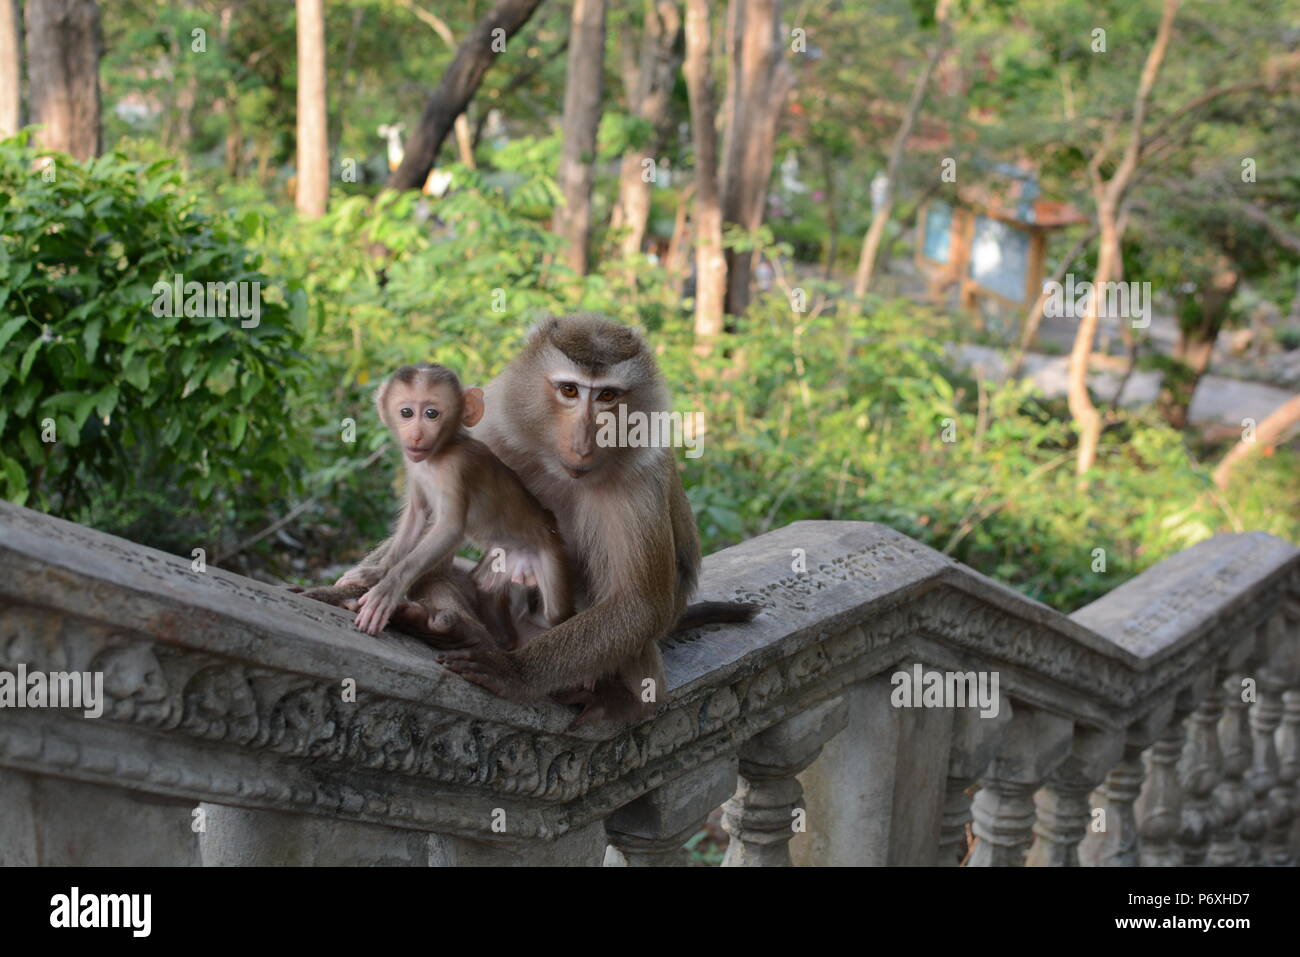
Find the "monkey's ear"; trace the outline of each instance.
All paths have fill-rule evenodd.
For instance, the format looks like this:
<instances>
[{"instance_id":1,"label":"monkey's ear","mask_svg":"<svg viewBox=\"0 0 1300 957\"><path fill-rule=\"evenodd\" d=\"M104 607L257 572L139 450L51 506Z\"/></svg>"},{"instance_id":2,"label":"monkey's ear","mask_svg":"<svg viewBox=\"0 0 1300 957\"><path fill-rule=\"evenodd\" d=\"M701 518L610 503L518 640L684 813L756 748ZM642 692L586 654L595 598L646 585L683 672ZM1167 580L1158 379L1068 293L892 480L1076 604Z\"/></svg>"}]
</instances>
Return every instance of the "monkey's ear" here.
<instances>
[{"instance_id":1,"label":"monkey's ear","mask_svg":"<svg viewBox=\"0 0 1300 957\"><path fill-rule=\"evenodd\" d=\"M387 393L390 386L390 380L386 380L380 384L375 393L375 405L380 419L384 424L388 424L385 402Z\"/></svg>"},{"instance_id":2,"label":"monkey's ear","mask_svg":"<svg viewBox=\"0 0 1300 957\"><path fill-rule=\"evenodd\" d=\"M472 427L480 421L485 411L484 396L483 389L476 387L472 387L464 390L463 395L463 403L462 424L467 427Z\"/></svg>"}]
</instances>

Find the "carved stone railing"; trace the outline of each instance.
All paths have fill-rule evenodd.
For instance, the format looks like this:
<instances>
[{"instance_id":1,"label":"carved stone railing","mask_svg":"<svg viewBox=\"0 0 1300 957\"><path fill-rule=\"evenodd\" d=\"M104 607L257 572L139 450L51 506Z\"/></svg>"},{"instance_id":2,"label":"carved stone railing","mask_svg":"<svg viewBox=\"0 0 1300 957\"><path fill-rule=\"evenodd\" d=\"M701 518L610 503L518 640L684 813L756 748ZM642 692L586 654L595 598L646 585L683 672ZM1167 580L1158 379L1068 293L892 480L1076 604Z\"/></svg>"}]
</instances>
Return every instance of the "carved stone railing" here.
<instances>
[{"instance_id":1,"label":"carved stone railing","mask_svg":"<svg viewBox=\"0 0 1300 957\"><path fill-rule=\"evenodd\" d=\"M670 698L648 721L566 731L571 713L557 705L528 707L495 698L437 666L432 649L400 635L360 636L344 614L276 588L0 503L0 672L102 674L103 715L64 708L0 707L0 864L678 864L682 845L720 804L730 841L725 864L1273 864L1294 863L1300 840L1300 551L1264 533L1219 536L1172 557L1067 618L881 525L803 521L706 557L701 598L756 600L764 609L753 623L691 632L665 651ZM894 675L922 670L997 676L997 715L966 707L894 707Z\"/></svg>"}]
</instances>

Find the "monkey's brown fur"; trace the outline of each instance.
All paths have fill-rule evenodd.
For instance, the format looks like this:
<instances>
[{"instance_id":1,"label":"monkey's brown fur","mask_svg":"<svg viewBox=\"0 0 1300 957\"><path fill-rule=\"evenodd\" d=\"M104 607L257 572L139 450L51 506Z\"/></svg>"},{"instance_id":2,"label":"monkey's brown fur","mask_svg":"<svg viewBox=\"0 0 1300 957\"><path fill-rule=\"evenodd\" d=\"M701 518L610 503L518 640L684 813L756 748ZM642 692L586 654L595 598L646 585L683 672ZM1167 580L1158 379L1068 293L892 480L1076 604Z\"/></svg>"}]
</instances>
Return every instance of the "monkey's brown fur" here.
<instances>
[{"instance_id":1,"label":"monkey's brown fur","mask_svg":"<svg viewBox=\"0 0 1300 957\"><path fill-rule=\"evenodd\" d=\"M376 392L376 405L380 417L404 452L407 474L406 496L395 534L360 565L342 577L337 584L370 586L357 601L357 627L376 635L407 598L418 580L449 565L454 551L467 539L482 548L485 556L474 573L474 582L485 595L477 610L508 644L514 640L509 610L510 584L536 585L542 597L542 609L548 624L557 624L572 613L572 599L563 548L552 517L489 448L466 431L483 413L482 390L463 390L455 373L440 364L423 364L399 368ZM436 593L421 600L436 609Z\"/></svg>"},{"instance_id":2,"label":"monkey's brown fur","mask_svg":"<svg viewBox=\"0 0 1300 957\"><path fill-rule=\"evenodd\" d=\"M638 332L598 316L577 315L547 320L534 330L520 355L486 388L488 413L475 431L556 518L583 599L577 614L508 654L483 645L445 653L438 659L469 680L503 696L526 698L549 694L584 707L574 724L598 718L635 718L653 710L666 694L659 642L679 621L696 586L700 565L698 533L670 448L599 447L594 441L596 413L627 405L629 412L668 411L669 395L649 348ZM646 679L652 682L653 700L643 700Z\"/></svg>"},{"instance_id":3,"label":"monkey's brown fur","mask_svg":"<svg viewBox=\"0 0 1300 957\"><path fill-rule=\"evenodd\" d=\"M449 567L417 583L409 592L410 598L399 605L392 615L390 625L393 629L423 640L438 649L451 649L479 643L498 644L494 636L484 627L478 604L478 595L469 576ZM334 585L307 590L291 589L304 597L351 611L356 611L357 601L368 589L363 585Z\"/></svg>"}]
</instances>

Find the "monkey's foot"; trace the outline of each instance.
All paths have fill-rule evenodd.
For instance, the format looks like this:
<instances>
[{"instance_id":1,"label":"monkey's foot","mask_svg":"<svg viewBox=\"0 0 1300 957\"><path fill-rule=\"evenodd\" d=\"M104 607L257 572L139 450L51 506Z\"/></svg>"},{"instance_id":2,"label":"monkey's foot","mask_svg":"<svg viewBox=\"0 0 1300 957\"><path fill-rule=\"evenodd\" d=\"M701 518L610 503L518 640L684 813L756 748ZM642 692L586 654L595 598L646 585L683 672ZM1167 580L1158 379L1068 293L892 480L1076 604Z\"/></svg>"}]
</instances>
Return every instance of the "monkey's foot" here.
<instances>
[{"instance_id":1,"label":"monkey's foot","mask_svg":"<svg viewBox=\"0 0 1300 957\"><path fill-rule=\"evenodd\" d=\"M568 706L578 705L582 708L574 717L566 730L573 731L587 724L609 717L600 696L595 692L595 681L589 681L583 686L573 689L554 693L551 697L558 703Z\"/></svg>"},{"instance_id":2,"label":"monkey's foot","mask_svg":"<svg viewBox=\"0 0 1300 957\"><path fill-rule=\"evenodd\" d=\"M518 697L519 679L514 661L508 655L493 648L478 644L469 647L445 652L437 657L437 662L458 675L500 697Z\"/></svg>"},{"instance_id":3,"label":"monkey's foot","mask_svg":"<svg viewBox=\"0 0 1300 957\"><path fill-rule=\"evenodd\" d=\"M352 585L348 586L339 586L335 585L306 589L300 586L289 586L287 590L307 598L337 607L346 608L350 602L354 604L356 599L366 592L365 586Z\"/></svg>"},{"instance_id":4,"label":"monkey's foot","mask_svg":"<svg viewBox=\"0 0 1300 957\"><path fill-rule=\"evenodd\" d=\"M578 687L553 693L551 697L559 703L566 705L580 705L581 709L570 724L568 730L574 730L584 725L598 721L632 721L639 720L654 711L654 704L641 702L616 676L608 676L598 679L590 679Z\"/></svg>"},{"instance_id":5,"label":"monkey's foot","mask_svg":"<svg viewBox=\"0 0 1300 957\"><path fill-rule=\"evenodd\" d=\"M469 622L464 621L457 611L449 609L431 611L423 605L413 601L404 601L395 608L389 623L389 627L425 641L438 649L455 649L478 643L480 637Z\"/></svg>"}]
</instances>

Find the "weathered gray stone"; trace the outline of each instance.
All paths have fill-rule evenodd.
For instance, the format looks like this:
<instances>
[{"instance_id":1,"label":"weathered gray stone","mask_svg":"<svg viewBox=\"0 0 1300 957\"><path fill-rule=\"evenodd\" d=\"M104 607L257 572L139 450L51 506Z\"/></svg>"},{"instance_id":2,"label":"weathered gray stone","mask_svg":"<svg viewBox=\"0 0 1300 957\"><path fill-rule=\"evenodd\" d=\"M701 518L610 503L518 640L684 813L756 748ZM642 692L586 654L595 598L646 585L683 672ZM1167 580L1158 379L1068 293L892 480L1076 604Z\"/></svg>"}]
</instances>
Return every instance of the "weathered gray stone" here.
<instances>
[{"instance_id":1,"label":"weathered gray stone","mask_svg":"<svg viewBox=\"0 0 1300 957\"><path fill-rule=\"evenodd\" d=\"M732 794L736 786L738 763L735 755L725 755L661 786L614 812L604 823L611 846L605 860L610 866L671 866L683 863L686 858L681 846L701 828L710 813Z\"/></svg>"},{"instance_id":2,"label":"weathered gray stone","mask_svg":"<svg viewBox=\"0 0 1300 957\"><path fill-rule=\"evenodd\" d=\"M1293 674L1290 640L1266 630L1255 653L1254 635L1300 588L1300 551L1264 534L1221 536L1165 562L1068 619L891 530L863 522L799 522L706 558L700 598L757 600L764 611L748 626L714 626L673 639L665 654L670 697L650 720L567 731L570 713L556 705L529 707L494 698L437 666L430 648L394 633L365 639L341 612L219 570L193 571L190 562L0 502L0 669L102 672L107 700L100 719L58 709L16 709L0 716L0 854L18 863L44 858L35 835L59 828L43 818L58 803L92 807L87 828L125 812L122 795L147 795L152 851L74 835L81 857L112 864L149 856L193 863L200 841L172 833L200 801L221 806L226 840L203 844L214 862L276 853L280 859L418 862L425 837L430 861L599 863L604 819L651 793L690 795L669 786L741 758L742 778L732 817L739 833L772 835L771 860L781 862L788 837L758 821L799 800L808 809L810 831L795 842L796 855L812 864L841 855L888 864L933 861L945 807L953 821L963 812L952 791L971 750L951 712L881 710L879 677L900 662L922 661L939 670L997 670L1005 703L1099 731L1122 732L1153 723L1149 744L1165 729L1175 701L1210 667L1272 667L1275 697ZM1286 748L1251 763L1252 745L1292 727L1273 701L1252 735L1242 712L1244 763L1233 754L1213 801L1221 844L1255 841L1285 829L1274 805L1290 792ZM799 728L833 714L844 696L848 728L806 773L808 800L799 796L794 752ZM1055 735L1045 731L1027 757L1035 765L1056 753ZM854 807L884 814L884 832L853 824ZM316 849L320 823L343 835L334 849ZM1255 795L1241 777L1251 766L1270 786ZM510 821L504 836L489 825L498 810ZM1220 793L1244 808L1225 818ZM277 832L264 848L250 835ZM1258 819L1259 837L1237 833ZM889 733L871 735L873 714ZM657 827L670 827L669 802ZM741 840L736 855L762 842Z\"/></svg>"},{"instance_id":3,"label":"weathered gray stone","mask_svg":"<svg viewBox=\"0 0 1300 957\"><path fill-rule=\"evenodd\" d=\"M1093 820L1090 794L1103 780L1106 774L1124 756L1125 734L1075 726L1070 756L1049 775L1046 786L1035 794L1036 818L1034 829L1035 839L1025 863L1030 866L1058 866L1071 867L1079 865L1078 847Z\"/></svg>"},{"instance_id":4,"label":"weathered gray stone","mask_svg":"<svg viewBox=\"0 0 1300 957\"><path fill-rule=\"evenodd\" d=\"M0 769L0 866L28 865L55 866L193 866L200 864L198 836L193 830L195 804L140 792L48 776L31 775Z\"/></svg>"},{"instance_id":5,"label":"weathered gray stone","mask_svg":"<svg viewBox=\"0 0 1300 957\"><path fill-rule=\"evenodd\" d=\"M809 817L808 833L797 835L791 851L796 863L835 866L868 866L936 863L954 716L953 709L897 709L889 703L892 690L889 675L882 675L847 690L844 696L848 710L846 730L827 744L815 764L801 775Z\"/></svg>"},{"instance_id":6,"label":"weathered gray stone","mask_svg":"<svg viewBox=\"0 0 1300 957\"><path fill-rule=\"evenodd\" d=\"M593 822L548 842L532 841L480 841L445 835L430 835L429 862L431 866L448 867L529 866L572 867L601 867L606 849L606 835L602 822Z\"/></svg>"},{"instance_id":7,"label":"weathered gray stone","mask_svg":"<svg viewBox=\"0 0 1300 957\"><path fill-rule=\"evenodd\" d=\"M1103 811L1104 831L1089 830L1078 848L1080 863L1086 866L1136 866L1139 862L1139 830L1135 804L1141 792L1146 773L1141 753L1165 730L1173 716L1176 702L1170 697L1128 729L1122 758L1108 773L1103 783L1092 795L1092 806Z\"/></svg>"},{"instance_id":8,"label":"weathered gray stone","mask_svg":"<svg viewBox=\"0 0 1300 957\"><path fill-rule=\"evenodd\" d=\"M997 750L972 804L974 836L978 839L970 860L970 866L1022 866L1032 842L1032 832L1036 817L1034 794L1042 784L1069 756L1073 738L1073 723L1068 719L1024 706L1018 706L1009 725L1000 738Z\"/></svg>"},{"instance_id":9,"label":"weathered gray stone","mask_svg":"<svg viewBox=\"0 0 1300 957\"><path fill-rule=\"evenodd\" d=\"M806 818L801 784L795 776L813 761L822 747L845 727L847 716L845 701L837 698L810 709L752 739L741 751L740 774L736 792L724 806L723 827L731 837L723 866L789 866L792 862L789 847L791 838L804 831L798 827Z\"/></svg>"},{"instance_id":10,"label":"weathered gray stone","mask_svg":"<svg viewBox=\"0 0 1300 957\"><path fill-rule=\"evenodd\" d=\"M420 832L308 815L203 804L204 828L199 837L202 865L210 866L428 866L430 853L428 837Z\"/></svg>"},{"instance_id":11,"label":"weathered gray stone","mask_svg":"<svg viewBox=\"0 0 1300 957\"><path fill-rule=\"evenodd\" d=\"M981 717L977 710L965 709L955 714L950 750L938 852L936 863L941 866L955 866L963 860L967 851L967 827L973 820L971 809L975 785L995 755L1001 736L1014 716L1014 705L1007 699L995 718Z\"/></svg>"}]
</instances>

